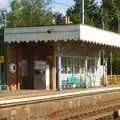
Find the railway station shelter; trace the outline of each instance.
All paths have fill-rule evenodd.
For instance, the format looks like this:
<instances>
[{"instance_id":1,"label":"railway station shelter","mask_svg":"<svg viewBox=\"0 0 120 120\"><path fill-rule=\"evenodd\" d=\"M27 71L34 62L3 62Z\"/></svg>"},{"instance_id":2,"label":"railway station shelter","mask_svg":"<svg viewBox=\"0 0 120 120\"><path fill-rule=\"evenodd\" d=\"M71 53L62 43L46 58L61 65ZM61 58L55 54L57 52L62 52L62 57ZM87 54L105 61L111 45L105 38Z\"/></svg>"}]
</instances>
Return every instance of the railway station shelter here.
<instances>
[{"instance_id":1,"label":"railway station shelter","mask_svg":"<svg viewBox=\"0 0 120 120\"><path fill-rule=\"evenodd\" d=\"M5 46L5 81L8 89L12 90L13 89L33 89L60 90L76 88L89 88L105 86L109 85L107 79L107 62L109 58L112 62L112 51L116 50L120 48L120 35L110 32L95 28L87 25L78 24L76 25L72 25L50 26L32 27L12 28L5 28L4 36ZM111 65L111 75L112 73L112 63Z\"/></svg>"}]
</instances>

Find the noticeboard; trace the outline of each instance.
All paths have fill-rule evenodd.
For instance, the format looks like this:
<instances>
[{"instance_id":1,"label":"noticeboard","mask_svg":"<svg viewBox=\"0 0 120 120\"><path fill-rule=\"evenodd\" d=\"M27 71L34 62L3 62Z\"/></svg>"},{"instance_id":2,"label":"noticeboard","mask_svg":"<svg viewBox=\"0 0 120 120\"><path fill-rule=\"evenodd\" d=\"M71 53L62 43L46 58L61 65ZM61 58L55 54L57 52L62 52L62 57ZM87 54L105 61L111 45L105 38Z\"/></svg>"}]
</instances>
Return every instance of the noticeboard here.
<instances>
[{"instance_id":1,"label":"noticeboard","mask_svg":"<svg viewBox=\"0 0 120 120\"><path fill-rule=\"evenodd\" d=\"M34 63L34 69L39 69L37 70L46 69L47 63L45 61L39 60L35 60Z\"/></svg>"}]
</instances>

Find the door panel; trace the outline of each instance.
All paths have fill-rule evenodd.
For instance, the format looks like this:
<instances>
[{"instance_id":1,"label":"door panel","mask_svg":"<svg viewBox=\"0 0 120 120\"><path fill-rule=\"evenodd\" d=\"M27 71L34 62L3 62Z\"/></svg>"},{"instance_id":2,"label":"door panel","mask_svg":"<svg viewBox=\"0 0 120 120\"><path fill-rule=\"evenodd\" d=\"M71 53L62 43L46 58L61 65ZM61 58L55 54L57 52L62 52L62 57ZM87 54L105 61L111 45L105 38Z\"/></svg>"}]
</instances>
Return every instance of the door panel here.
<instances>
[{"instance_id":1,"label":"door panel","mask_svg":"<svg viewBox=\"0 0 120 120\"><path fill-rule=\"evenodd\" d=\"M33 85L34 89L45 89L46 87L46 62L44 61L39 60L35 60L34 63L34 73L33 77L34 75Z\"/></svg>"},{"instance_id":2,"label":"door panel","mask_svg":"<svg viewBox=\"0 0 120 120\"><path fill-rule=\"evenodd\" d=\"M31 60L24 60L26 59L22 60L21 65L21 74L20 72L21 76L20 74L22 81L22 89L33 89L33 61Z\"/></svg>"}]
</instances>

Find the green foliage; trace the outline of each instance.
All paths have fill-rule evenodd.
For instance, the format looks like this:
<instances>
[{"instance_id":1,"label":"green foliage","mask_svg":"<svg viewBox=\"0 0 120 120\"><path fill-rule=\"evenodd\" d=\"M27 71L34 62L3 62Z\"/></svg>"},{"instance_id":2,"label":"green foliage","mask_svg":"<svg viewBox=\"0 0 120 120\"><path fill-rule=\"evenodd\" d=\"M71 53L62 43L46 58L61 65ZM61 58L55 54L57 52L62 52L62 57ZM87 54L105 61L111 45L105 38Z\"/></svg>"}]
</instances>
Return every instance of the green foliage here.
<instances>
[{"instance_id":1,"label":"green foliage","mask_svg":"<svg viewBox=\"0 0 120 120\"><path fill-rule=\"evenodd\" d=\"M120 1L118 0L103 0L102 3L102 4L100 8L100 12L102 27L103 29L108 30L115 32L120 32L119 30L120 16Z\"/></svg>"},{"instance_id":2,"label":"green foliage","mask_svg":"<svg viewBox=\"0 0 120 120\"><path fill-rule=\"evenodd\" d=\"M4 48L0 47L0 56L3 56L3 49Z\"/></svg>"},{"instance_id":3,"label":"green foliage","mask_svg":"<svg viewBox=\"0 0 120 120\"><path fill-rule=\"evenodd\" d=\"M35 1L31 0L13 0L11 3L11 11L8 15L8 26L11 27L16 27L29 26L33 26L48 25L52 24L52 19L53 15L49 8L49 6L50 0L33 0Z\"/></svg>"},{"instance_id":4,"label":"green foliage","mask_svg":"<svg viewBox=\"0 0 120 120\"><path fill-rule=\"evenodd\" d=\"M85 2L85 24L87 24L102 28L106 30L109 30L115 32L120 32L120 0L102 0L101 5L100 5L95 1L97 0L84 0ZM67 15L71 17L71 19L73 22L74 23L81 23L81 16L82 0L74 0L75 4L70 8L67 11Z\"/></svg>"},{"instance_id":5,"label":"green foliage","mask_svg":"<svg viewBox=\"0 0 120 120\"><path fill-rule=\"evenodd\" d=\"M96 2L94 1L96 0L85 0L85 24L95 25L95 22L98 16L97 12L98 14L98 6ZM73 6L67 10L67 15L71 17L71 19L73 22L74 23L81 23L81 12L82 4L82 0L74 0L75 3L74 6Z\"/></svg>"},{"instance_id":6,"label":"green foliage","mask_svg":"<svg viewBox=\"0 0 120 120\"><path fill-rule=\"evenodd\" d=\"M114 75L119 75L120 73L120 51L115 51L113 52L112 63L112 70ZM107 62L109 62L108 65L108 72L110 75L110 60Z\"/></svg>"},{"instance_id":7,"label":"green foliage","mask_svg":"<svg viewBox=\"0 0 120 120\"><path fill-rule=\"evenodd\" d=\"M77 12L73 11L73 9L71 8L69 9L68 9L67 13L68 17L69 15L74 24L80 23L80 14Z\"/></svg>"}]
</instances>

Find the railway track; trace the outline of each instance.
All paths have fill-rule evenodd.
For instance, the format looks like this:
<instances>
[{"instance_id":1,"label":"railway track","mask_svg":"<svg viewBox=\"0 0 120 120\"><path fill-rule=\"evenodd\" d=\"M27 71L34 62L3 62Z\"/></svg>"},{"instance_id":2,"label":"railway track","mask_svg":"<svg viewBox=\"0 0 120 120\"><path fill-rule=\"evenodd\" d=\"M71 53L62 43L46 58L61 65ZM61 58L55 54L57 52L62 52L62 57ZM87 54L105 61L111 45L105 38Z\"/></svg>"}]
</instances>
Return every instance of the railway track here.
<instances>
[{"instance_id":1,"label":"railway track","mask_svg":"<svg viewBox=\"0 0 120 120\"><path fill-rule=\"evenodd\" d=\"M73 109L72 111L70 110L67 111L63 113L62 111L62 114L58 113L57 116L55 116L48 120L120 120L120 118L118 118L114 119L114 114L113 116L114 110L120 109L120 99L117 100L113 101L112 100L108 102L104 103L101 103L95 106L92 106L80 108Z\"/></svg>"},{"instance_id":2,"label":"railway track","mask_svg":"<svg viewBox=\"0 0 120 120\"><path fill-rule=\"evenodd\" d=\"M97 109L96 107L96 111L93 111L79 115L74 116L69 118L69 117L61 120L120 120L120 118L118 118L114 119L114 109L119 109L120 107L120 103L115 103L117 104L110 104L112 105L102 107L97 110Z\"/></svg>"}]
</instances>

